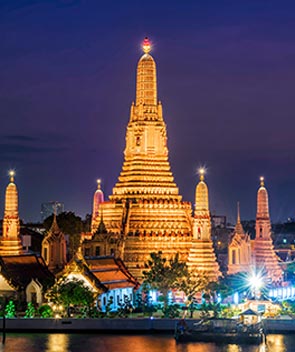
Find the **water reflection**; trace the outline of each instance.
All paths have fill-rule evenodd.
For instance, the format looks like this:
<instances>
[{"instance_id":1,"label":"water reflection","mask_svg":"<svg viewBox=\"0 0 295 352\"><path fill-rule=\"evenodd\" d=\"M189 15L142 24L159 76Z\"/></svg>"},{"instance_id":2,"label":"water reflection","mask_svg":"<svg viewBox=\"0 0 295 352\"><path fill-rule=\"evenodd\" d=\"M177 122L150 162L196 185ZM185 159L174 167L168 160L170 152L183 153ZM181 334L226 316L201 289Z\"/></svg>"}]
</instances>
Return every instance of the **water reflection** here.
<instances>
[{"instance_id":1,"label":"water reflection","mask_svg":"<svg viewBox=\"0 0 295 352\"><path fill-rule=\"evenodd\" d=\"M124 335L70 334L7 334L6 343L3 347L0 340L0 352L22 352L26 351L33 352L38 352L42 351L49 352L136 352L294 352L295 340L295 335L267 335L267 349L264 345L258 346L218 345L211 343L197 343L177 344L173 337L165 335L145 335L141 336L137 335L133 336Z\"/></svg>"},{"instance_id":2,"label":"water reflection","mask_svg":"<svg viewBox=\"0 0 295 352\"><path fill-rule=\"evenodd\" d=\"M46 346L46 352L63 352L68 351L69 341L69 335L65 334L49 334Z\"/></svg>"}]
</instances>

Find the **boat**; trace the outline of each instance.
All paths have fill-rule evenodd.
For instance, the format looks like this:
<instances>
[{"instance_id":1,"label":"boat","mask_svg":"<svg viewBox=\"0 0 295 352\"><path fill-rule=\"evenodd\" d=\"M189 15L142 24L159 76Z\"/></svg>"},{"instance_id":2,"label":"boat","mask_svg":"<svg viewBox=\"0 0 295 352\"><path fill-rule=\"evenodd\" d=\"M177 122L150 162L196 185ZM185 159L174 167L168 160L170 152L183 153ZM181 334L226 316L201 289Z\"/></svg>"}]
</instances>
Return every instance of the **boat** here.
<instances>
[{"instance_id":1,"label":"boat","mask_svg":"<svg viewBox=\"0 0 295 352\"><path fill-rule=\"evenodd\" d=\"M176 326L175 332L174 336L177 343L196 342L213 342L223 344L242 344L259 345L264 342L265 337L263 331L262 327L260 323L256 324L248 325L238 324L238 323L231 325L235 325L229 328L220 328L215 326L213 321L201 321L193 326L193 328L189 329L187 325L182 319Z\"/></svg>"}]
</instances>

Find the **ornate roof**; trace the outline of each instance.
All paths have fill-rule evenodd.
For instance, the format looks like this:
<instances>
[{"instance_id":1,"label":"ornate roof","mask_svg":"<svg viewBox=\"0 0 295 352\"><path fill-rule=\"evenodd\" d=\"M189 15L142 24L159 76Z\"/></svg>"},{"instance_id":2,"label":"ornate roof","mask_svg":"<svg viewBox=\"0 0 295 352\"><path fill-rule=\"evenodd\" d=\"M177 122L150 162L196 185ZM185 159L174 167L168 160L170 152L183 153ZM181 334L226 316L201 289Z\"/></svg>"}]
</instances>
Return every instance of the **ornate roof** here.
<instances>
[{"instance_id":1,"label":"ornate roof","mask_svg":"<svg viewBox=\"0 0 295 352\"><path fill-rule=\"evenodd\" d=\"M38 280L45 287L49 285L54 282L54 276L48 269L42 257L40 257L34 254L22 254L20 255L0 256L0 266L2 275L16 288L24 288L30 283L32 279Z\"/></svg>"}]
</instances>

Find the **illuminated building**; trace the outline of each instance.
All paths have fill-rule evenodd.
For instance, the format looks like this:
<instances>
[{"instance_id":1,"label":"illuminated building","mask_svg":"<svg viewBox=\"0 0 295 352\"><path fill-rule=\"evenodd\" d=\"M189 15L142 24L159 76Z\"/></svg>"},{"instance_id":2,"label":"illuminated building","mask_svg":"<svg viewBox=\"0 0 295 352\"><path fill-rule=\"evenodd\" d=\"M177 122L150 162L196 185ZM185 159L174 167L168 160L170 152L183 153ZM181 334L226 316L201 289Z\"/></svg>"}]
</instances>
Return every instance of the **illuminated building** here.
<instances>
[{"instance_id":1,"label":"illuminated building","mask_svg":"<svg viewBox=\"0 0 295 352\"><path fill-rule=\"evenodd\" d=\"M271 225L269 213L269 209L268 194L264 184L264 179L262 176L260 179L260 187L257 194L257 204L256 227L256 234L254 242L254 250L255 264L258 269L265 271L267 277L273 282L277 282L282 281L283 276L283 272L278 263L278 258L274 250L273 244L271 236Z\"/></svg>"},{"instance_id":2,"label":"illuminated building","mask_svg":"<svg viewBox=\"0 0 295 352\"><path fill-rule=\"evenodd\" d=\"M210 281L216 281L220 275L219 268L214 251L211 236L211 222L209 206L208 188L204 180L204 169L199 169L200 176L200 180L196 187L195 202L195 210L193 220L193 232L192 245L190 250L187 264L191 272L197 272L205 274L205 276Z\"/></svg>"},{"instance_id":3,"label":"illuminated building","mask_svg":"<svg viewBox=\"0 0 295 352\"><path fill-rule=\"evenodd\" d=\"M3 223L3 233L0 246L0 295L11 297L12 294L16 294L21 301L31 302L39 304L43 302L44 289L49 283L54 281L54 277L47 268L43 259L34 254L24 254L23 251L19 233L20 225L18 210L18 193L17 188L14 182L14 172L10 171L10 182L6 188L5 201L5 209Z\"/></svg>"},{"instance_id":4,"label":"illuminated building","mask_svg":"<svg viewBox=\"0 0 295 352\"><path fill-rule=\"evenodd\" d=\"M97 181L97 189L94 194L93 201L92 221L91 224L91 232L94 233L96 232L96 228L97 229L101 219L100 218L101 216L99 212L100 204L104 202L104 195L101 189L101 181L99 178Z\"/></svg>"},{"instance_id":5,"label":"illuminated building","mask_svg":"<svg viewBox=\"0 0 295 352\"><path fill-rule=\"evenodd\" d=\"M251 242L250 235L245 232L241 223L240 216L239 202L238 204L237 221L234 232L231 239L228 249L228 273L229 275L241 272L248 272L250 267L252 263L251 258Z\"/></svg>"},{"instance_id":6,"label":"illuminated building","mask_svg":"<svg viewBox=\"0 0 295 352\"><path fill-rule=\"evenodd\" d=\"M128 267L135 276L140 278L144 264L148 259L151 252L163 251L164 256L170 257L179 252L180 260L186 261L191 244L192 234L191 203L183 201L173 177L168 159L167 136L166 127L163 117L162 106L157 97L157 89L156 66L154 59L150 54L151 46L149 41L146 37L142 46L144 53L138 63L136 85L136 102L131 104L130 118L127 128L123 167L118 180L109 201L101 204L99 214L92 220L98 225L101 219L101 210L103 214L103 221L108 232L114 234L123 234L124 240L121 256Z\"/></svg>"},{"instance_id":7,"label":"illuminated building","mask_svg":"<svg viewBox=\"0 0 295 352\"><path fill-rule=\"evenodd\" d=\"M64 235L57 224L56 215L54 214L53 218L53 222L48 232L45 236L42 242L42 256L47 264L48 268L51 272L56 272L60 270L65 266L66 262L66 240Z\"/></svg>"},{"instance_id":8,"label":"illuminated building","mask_svg":"<svg viewBox=\"0 0 295 352\"><path fill-rule=\"evenodd\" d=\"M3 223L3 232L1 241L0 246L0 255L17 255L23 253L23 250L19 232L20 230L20 224L18 210L18 193L16 185L14 182L14 171L10 171L10 182L6 188L5 201L5 207Z\"/></svg>"}]
</instances>

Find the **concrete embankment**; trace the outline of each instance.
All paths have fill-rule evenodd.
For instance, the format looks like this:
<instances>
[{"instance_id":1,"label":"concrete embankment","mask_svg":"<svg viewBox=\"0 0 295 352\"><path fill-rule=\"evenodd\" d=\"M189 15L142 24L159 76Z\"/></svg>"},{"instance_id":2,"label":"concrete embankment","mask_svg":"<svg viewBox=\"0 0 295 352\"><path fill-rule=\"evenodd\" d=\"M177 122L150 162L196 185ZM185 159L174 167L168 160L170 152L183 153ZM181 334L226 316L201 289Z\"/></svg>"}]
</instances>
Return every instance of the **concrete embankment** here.
<instances>
[{"instance_id":1,"label":"concrete embankment","mask_svg":"<svg viewBox=\"0 0 295 352\"><path fill-rule=\"evenodd\" d=\"M131 319L109 319L105 318L101 319L37 319L14 318L10 319L5 319L4 325L7 332L30 332L34 331L43 332L68 332L87 333L89 332L104 333L171 333L175 330L175 325L178 319L157 319L141 318ZM0 331L3 331L3 319L0 318ZM189 325L193 324L192 320Z\"/></svg>"},{"instance_id":2,"label":"concrete embankment","mask_svg":"<svg viewBox=\"0 0 295 352\"><path fill-rule=\"evenodd\" d=\"M285 333L283 334L290 333L295 333L295 319L266 319L264 320L263 321L263 326L266 333Z\"/></svg>"},{"instance_id":3,"label":"concrete embankment","mask_svg":"<svg viewBox=\"0 0 295 352\"><path fill-rule=\"evenodd\" d=\"M179 319L160 319L141 318L129 319L119 318L109 319L105 318L101 319L47 319L33 318L29 319L21 318L5 319L5 323L0 317L0 331L3 331L3 323L7 332L54 332L99 333L120 333L129 334L169 333L173 332L176 324ZM263 325L266 333L295 333L295 319L263 319ZM228 324L228 319L221 319L216 321L217 325L221 328ZM188 327L192 328L194 323L198 322L200 320L192 319L188 319L186 320Z\"/></svg>"}]
</instances>

